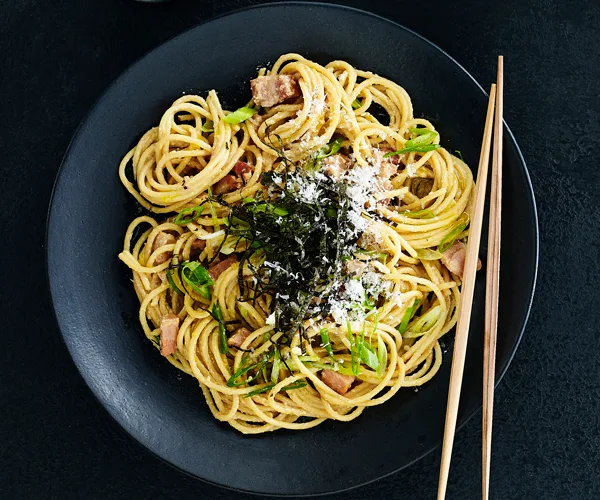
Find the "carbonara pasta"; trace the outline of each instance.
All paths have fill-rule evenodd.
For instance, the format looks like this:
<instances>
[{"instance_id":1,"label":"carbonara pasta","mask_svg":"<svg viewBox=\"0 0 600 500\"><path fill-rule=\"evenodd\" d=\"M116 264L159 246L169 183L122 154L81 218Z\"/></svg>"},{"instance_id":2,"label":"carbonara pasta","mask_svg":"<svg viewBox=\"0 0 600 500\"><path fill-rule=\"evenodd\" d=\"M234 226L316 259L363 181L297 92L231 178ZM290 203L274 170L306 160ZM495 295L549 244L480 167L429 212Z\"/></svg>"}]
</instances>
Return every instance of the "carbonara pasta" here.
<instances>
[{"instance_id":1,"label":"carbonara pasta","mask_svg":"<svg viewBox=\"0 0 600 500\"><path fill-rule=\"evenodd\" d=\"M122 160L118 171L123 184L148 213L130 223L119 258L132 270L134 288L140 302L139 319L146 336L174 366L197 379L214 417L249 435L283 428L299 430L313 427L328 419L348 421L358 417L367 407L384 403L404 387L420 387L437 373L441 364L440 339L455 326L473 185L469 166L439 145L440 136L428 120L413 117L412 100L397 83L337 60L323 66L295 54L285 54L251 81L252 101L234 112L224 110L214 89L206 98L185 94L167 109L157 126L149 130Z\"/></svg>"}]
</instances>

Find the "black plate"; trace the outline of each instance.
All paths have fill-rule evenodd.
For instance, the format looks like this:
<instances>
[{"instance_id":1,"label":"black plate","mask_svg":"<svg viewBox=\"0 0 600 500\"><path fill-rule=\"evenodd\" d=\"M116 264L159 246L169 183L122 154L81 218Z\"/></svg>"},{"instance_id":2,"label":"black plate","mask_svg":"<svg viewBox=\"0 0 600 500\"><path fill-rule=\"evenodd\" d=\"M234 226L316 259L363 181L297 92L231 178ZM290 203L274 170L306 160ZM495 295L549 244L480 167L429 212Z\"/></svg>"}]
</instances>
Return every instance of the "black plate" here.
<instances>
[{"instance_id":1,"label":"black plate","mask_svg":"<svg viewBox=\"0 0 600 500\"><path fill-rule=\"evenodd\" d=\"M139 442L171 464L199 478L227 487L268 494L316 494L351 488L392 473L419 459L441 442L449 377L450 351L445 356L443 368L434 380L418 391L405 389L384 405L369 409L351 423L331 422L304 432L281 431L256 437L244 436L212 418L196 381L174 370L142 335L137 319L138 303L131 285L129 272L117 259L125 229L135 215L133 201L119 182L116 168L121 158L145 130L157 123L163 111L184 92L202 92L215 87L227 106L234 109L249 98L248 82L259 65L274 62L280 53L297 52L323 63L342 58L360 68L372 70L401 84L412 97L416 115L431 119L441 134L443 146L461 150L469 165L477 165L487 97L471 76L437 47L405 28L369 13L332 5L289 3L255 7L215 19L166 42L133 65L106 91L79 128L66 155L54 191L48 225L48 270L56 316L68 349L89 387L118 423ZM504 148L505 171L500 322L497 363L499 376L506 370L524 329L534 290L538 248L536 208L528 173L513 136L507 131ZM461 424L481 405L483 306L483 276L480 272L459 417Z\"/></svg>"}]
</instances>

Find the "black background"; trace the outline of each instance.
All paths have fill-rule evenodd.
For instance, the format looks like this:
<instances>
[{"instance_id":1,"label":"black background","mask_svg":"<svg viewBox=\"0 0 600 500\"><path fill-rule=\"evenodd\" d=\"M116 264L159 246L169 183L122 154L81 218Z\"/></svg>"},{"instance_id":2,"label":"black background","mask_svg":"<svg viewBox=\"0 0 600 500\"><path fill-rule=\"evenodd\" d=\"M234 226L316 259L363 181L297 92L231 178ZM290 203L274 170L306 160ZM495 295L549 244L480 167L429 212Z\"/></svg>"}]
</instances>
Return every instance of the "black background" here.
<instances>
[{"instance_id":1,"label":"black background","mask_svg":"<svg viewBox=\"0 0 600 500\"><path fill-rule=\"evenodd\" d=\"M13 0L0 3L0 128L2 205L0 351L0 499L41 499L202 498L219 500L260 498L216 488L185 476L159 461L122 432L93 398L72 364L54 321L46 285L44 236L46 213L55 175L76 126L104 89L124 69L150 49L187 28L216 15L257 2L247 1L176 0L163 4L145 4L127 0ZM529 168L537 198L540 221L540 264L536 297L524 340L496 395L491 499L600 499L600 301L597 294L600 254L600 164L600 7L596 1L394 1L358 0L343 2L389 17L430 39L461 63L485 88L494 78L496 54L505 55L505 118L519 142ZM327 497L333 500L372 499L435 499L439 461L439 449L406 470L353 492ZM480 497L480 413L457 434L447 498L463 500Z\"/></svg>"}]
</instances>

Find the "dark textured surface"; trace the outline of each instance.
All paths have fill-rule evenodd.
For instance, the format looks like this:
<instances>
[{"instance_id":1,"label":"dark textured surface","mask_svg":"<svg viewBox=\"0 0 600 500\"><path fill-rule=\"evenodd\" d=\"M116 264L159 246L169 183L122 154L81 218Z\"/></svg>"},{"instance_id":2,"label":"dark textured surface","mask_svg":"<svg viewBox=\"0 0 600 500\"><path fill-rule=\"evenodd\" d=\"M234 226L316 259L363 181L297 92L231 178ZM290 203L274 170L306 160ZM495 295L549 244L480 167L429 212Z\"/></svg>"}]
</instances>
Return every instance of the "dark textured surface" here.
<instances>
[{"instance_id":1,"label":"dark textured surface","mask_svg":"<svg viewBox=\"0 0 600 500\"><path fill-rule=\"evenodd\" d=\"M0 367L0 498L213 498L219 500L251 497L208 486L172 470L123 434L91 396L71 362L54 323L44 284L44 219L54 176L77 124L108 83L148 49L204 19L250 2L201 2L190 0L151 5L123 0L17 0L0 4L0 142L4 155L2 193L4 222L2 244L3 270ZM597 2L449 2L430 0L426 9L411 2L346 2L385 15L423 34L463 64L481 83L493 80L495 55L501 51L506 59L505 115L523 151L536 189L541 228L541 254L538 290L527 332L510 370L497 391L492 490L496 499L594 499L600 497L600 444L599 299L595 293L599 265L600 217L598 213L600 177L596 163L600 150L600 101L598 97L600 12ZM367 487L331 499L395 498L434 499L437 481L438 452L408 469ZM461 500L479 497L480 423L476 417L457 436L448 498Z\"/></svg>"}]
</instances>

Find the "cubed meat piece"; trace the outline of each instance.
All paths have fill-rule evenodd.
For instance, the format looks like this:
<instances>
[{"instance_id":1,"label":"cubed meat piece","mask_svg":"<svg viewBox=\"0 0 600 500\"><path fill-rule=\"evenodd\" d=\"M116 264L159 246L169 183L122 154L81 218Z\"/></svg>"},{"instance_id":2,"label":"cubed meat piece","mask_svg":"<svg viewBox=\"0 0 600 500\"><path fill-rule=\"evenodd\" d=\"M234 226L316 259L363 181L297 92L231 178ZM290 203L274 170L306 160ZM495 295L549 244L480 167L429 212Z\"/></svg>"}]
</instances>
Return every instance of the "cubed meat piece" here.
<instances>
[{"instance_id":1,"label":"cubed meat piece","mask_svg":"<svg viewBox=\"0 0 600 500\"><path fill-rule=\"evenodd\" d=\"M355 376L344 375L337 372L325 369L321 371L321 380L328 386L336 392L341 395L343 395L347 393L355 379Z\"/></svg>"},{"instance_id":2,"label":"cubed meat piece","mask_svg":"<svg viewBox=\"0 0 600 500\"><path fill-rule=\"evenodd\" d=\"M252 173L254 169L254 167L247 163L240 160L238 160L235 165L233 169L236 175L240 176L245 173Z\"/></svg>"},{"instance_id":3,"label":"cubed meat piece","mask_svg":"<svg viewBox=\"0 0 600 500\"><path fill-rule=\"evenodd\" d=\"M452 246L442 253L441 261L448 269L452 273L462 278L463 274L466 255L466 245L461 241L456 241Z\"/></svg>"},{"instance_id":4,"label":"cubed meat piece","mask_svg":"<svg viewBox=\"0 0 600 500\"><path fill-rule=\"evenodd\" d=\"M164 232L160 232L154 240L153 245L153 252L164 245L173 244L176 242L176 238L172 235ZM172 257L172 251L166 251L161 253L156 257L155 262L158 265L164 263Z\"/></svg>"},{"instance_id":5,"label":"cubed meat piece","mask_svg":"<svg viewBox=\"0 0 600 500\"><path fill-rule=\"evenodd\" d=\"M234 255L212 266L207 270L214 282L217 280L219 276L236 262L238 261L237 257Z\"/></svg>"},{"instance_id":6,"label":"cubed meat piece","mask_svg":"<svg viewBox=\"0 0 600 500\"><path fill-rule=\"evenodd\" d=\"M227 175L221 179L214 185L212 189L212 194L219 195L235 191L243 186L243 181L239 178L233 175Z\"/></svg>"},{"instance_id":7,"label":"cubed meat piece","mask_svg":"<svg viewBox=\"0 0 600 500\"><path fill-rule=\"evenodd\" d=\"M247 328L243 327L236 330L232 336L228 339L227 343L229 347L235 347L240 348L242 344L245 340L252 332Z\"/></svg>"},{"instance_id":8,"label":"cubed meat piece","mask_svg":"<svg viewBox=\"0 0 600 500\"><path fill-rule=\"evenodd\" d=\"M179 330L179 317L174 314L168 314L162 317L160 329L161 330L160 337L160 349L161 355L166 357L171 355L177 350L177 337Z\"/></svg>"},{"instance_id":9,"label":"cubed meat piece","mask_svg":"<svg viewBox=\"0 0 600 500\"><path fill-rule=\"evenodd\" d=\"M300 89L297 81L293 76L287 75L269 75L258 77L250 82L253 97L255 104L265 107L270 107L283 102L288 99L300 96Z\"/></svg>"},{"instance_id":10,"label":"cubed meat piece","mask_svg":"<svg viewBox=\"0 0 600 500\"><path fill-rule=\"evenodd\" d=\"M464 268L466 256L466 244L461 241L456 241L453 245L444 252L442 254L441 262L445 265L450 272L462 278L464 273ZM476 270L480 270L482 266L482 262L478 258Z\"/></svg>"}]
</instances>

